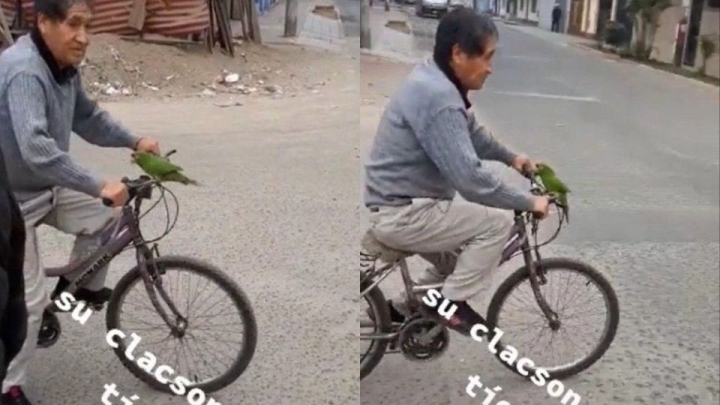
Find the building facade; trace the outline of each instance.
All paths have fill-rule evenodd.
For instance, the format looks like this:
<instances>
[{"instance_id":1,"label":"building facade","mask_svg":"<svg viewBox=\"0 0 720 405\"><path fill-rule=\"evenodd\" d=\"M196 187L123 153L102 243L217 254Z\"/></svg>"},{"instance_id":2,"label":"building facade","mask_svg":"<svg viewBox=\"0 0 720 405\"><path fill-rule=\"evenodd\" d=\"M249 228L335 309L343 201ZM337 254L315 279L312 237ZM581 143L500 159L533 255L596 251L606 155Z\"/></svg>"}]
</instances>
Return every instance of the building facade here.
<instances>
[{"instance_id":1,"label":"building facade","mask_svg":"<svg viewBox=\"0 0 720 405\"><path fill-rule=\"evenodd\" d=\"M718 55L720 51L720 0L672 0L673 6L663 12L660 19L659 26L656 32L653 51L650 57L661 62L679 65L690 70L697 70L702 64L701 42L700 37L707 35L713 37L716 45L716 53L708 60L706 74L715 77L720 77L720 61ZM677 36L680 29L684 31L684 35ZM679 24L685 21L687 22L684 28Z\"/></svg>"},{"instance_id":2,"label":"building facade","mask_svg":"<svg viewBox=\"0 0 720 405\"><path fill-rule=\"evenodd\" d=\"M654 40L651 58L663 63L672 63L691 70L698 70L703 62L700 37L711 36L716 44L716 52L707 60L706 75L720 77L720 0L671 0L672 6L662 13ZM560 23L560 31L564 33L596 39L602 34L608 21L617 21L625 26L628 40L634 40L634 20L625 10L630 0L490 0L486 3L482 0L475 0L483 3L483 10L488 9L496 15L530 24L536 24L543 29L550 30L552 22L552 9L557 1L563 11ZM686 35L677 36L682 29Z\"/></svg>"},{"instance_id":3,"label":"building facade","mask_svg":"<svg viewBox=\"0 0 720 405\"><path fill-rule=\"evenodd\" d=\"M507 16L527 23L537 24L539 19L539 2L542 0L506 0L504 8Z\"/></svg>"}]
</instances>

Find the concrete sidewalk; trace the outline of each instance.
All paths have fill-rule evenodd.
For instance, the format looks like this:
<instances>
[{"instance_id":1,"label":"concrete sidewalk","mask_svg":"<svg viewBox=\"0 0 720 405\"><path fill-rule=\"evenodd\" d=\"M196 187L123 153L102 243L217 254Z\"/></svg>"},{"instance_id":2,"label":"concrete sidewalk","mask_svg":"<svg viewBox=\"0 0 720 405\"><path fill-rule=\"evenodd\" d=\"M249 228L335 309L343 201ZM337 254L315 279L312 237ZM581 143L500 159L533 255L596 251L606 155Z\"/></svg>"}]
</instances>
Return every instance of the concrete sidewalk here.
<instances>
[{"instance_id":1,"label":"concrete sidewalk","mask_svg":"<svg viewBox=\"0 0 720 405\"><path fill-rule=\"evenodd\" d=\"M364 49L363 53L371 54L407 63L417 63L425 59L430 55L427 38L421 38L412 34L413 29L411 20L401 7L392 6L388 12L384 8L384 3L376 3L370 10L371 44L371 50Z\"/></svg>"},{"instance_id":2,"label":"concrete sidewalk","mask_svg":"<svg viewBox=\"0 0 720 405\"><path fill-rule=\"evenodd\" d=\"M297 36L293 38L285 38L284 31L286 5L285 1L281 0L271 9L263 15L258 17L263 44L286 44L291 43L312 46L332 50L341 51L345 46L345 38L339 10L332 0L298 0L297 27ZM336 19L312 13L316 6L334 7L337 14ZM240 22L234 22L233 31L240 30Z\"/></svg>"}]
</instances>

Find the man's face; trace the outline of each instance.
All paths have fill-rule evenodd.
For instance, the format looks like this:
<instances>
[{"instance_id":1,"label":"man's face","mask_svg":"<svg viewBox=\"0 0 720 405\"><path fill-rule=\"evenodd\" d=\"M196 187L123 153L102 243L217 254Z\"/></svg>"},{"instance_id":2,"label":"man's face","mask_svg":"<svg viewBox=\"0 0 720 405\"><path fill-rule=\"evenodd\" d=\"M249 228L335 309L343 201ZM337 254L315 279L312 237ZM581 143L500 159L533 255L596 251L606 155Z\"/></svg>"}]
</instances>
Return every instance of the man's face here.
<instances>
[{"instance_id":1,"label":"man's face","mask_svg":"<svg viewBox=\"0 0 720 405\"><path fill-rule=\"evenodd\" d=\"M470 56L461 50L458 45L453 46L452 61L452 65L456 75L464 87L469 90L480 90L483 86L486 79L492 72L492 59L495 53L496 45L496 39L490 38L485 45L485 54L476 56Z\"/></svg>"},{"instance_id":2,"label":"man's face","mask_svg":"<svg viewBox=\"0 0 720 405\"><path fill-rule=\"evenodd\" d=\"M63 67L74 65L78 65L84 57L89 41L87 29L93 15L91 9L81 0L75 3L68 11L67 16L63 21L54 21L43 15L39 15L38 24L44 40L50 49L58 63Z\"/></svg>"}]
</instances>

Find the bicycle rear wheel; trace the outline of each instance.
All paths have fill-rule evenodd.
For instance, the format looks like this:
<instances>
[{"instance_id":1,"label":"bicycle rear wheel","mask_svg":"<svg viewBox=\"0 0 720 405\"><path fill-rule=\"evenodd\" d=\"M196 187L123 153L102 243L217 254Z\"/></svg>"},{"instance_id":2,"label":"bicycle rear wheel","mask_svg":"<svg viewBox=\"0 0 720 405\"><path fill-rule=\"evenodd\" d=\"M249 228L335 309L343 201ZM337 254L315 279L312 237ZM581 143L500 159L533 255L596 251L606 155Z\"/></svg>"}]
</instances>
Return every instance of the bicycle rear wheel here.
<instances>
[{"instance_id":1,"label":"bicycle rear wheel","mask_svg":"<svg viewBox=\"0 0 720 405\"><path fill-rule=\"evenodd\" d=\"M517 270L501 284L491 301L488 311L487 323L502 332L501 339L497 342L495 355L502 364L525 378L534 378L542 381L542 377L536 376L538 372L548 379L562 379L579 373L590 367L601 358L613 342L619 323L619 306L616 294L610 283L600 272L589 265L575 260L562 258L547 258L536 262L537 268L542 268L548 280L557 273L568 272L576 277L581 276L586 279L585 288L591 284L598 290L607 316L604 320L595 322L588 328L575 328L570 321L589 313L576 310L577 306L568 304L561 306L560 301L564 299L586 299L588 292L578 288L568 291L568 284L564 286L566 293L555 299L549 296L554 287L540 286L541 293L552 310L558 314L560 325L558 331L551 331L552 336L550 341L552 345L556 336L562 335L575 337L584 333L593 326L602 328L601 336L589 352L577 360L557 366L539 364L532 354L523 353L523 348L514 345L514 341L509 345L511 339L502 337L529 328L534 332L547 324L547 320L544 316L532 292L529 270L526 265ZM508 299L513 291L519 290L521 286L525 287L529 297L519 301L529 307L529 311L523 313L523 318L535 315L538 319L525 329L507 327L499 317L501 312L506 306L510 307ZM506 360L501 357L504 350L511 345L515 352L514 361L506 352ZM558 308L573 308L575 313L565 318ZM518 370L519 359L527 358L531 363L524 361L520 366L526 374ZM541 340L545 330L541 330L535 338L535 343ZM484 340L493 338L492 334ZM544 349L541 353L549 352Z\"/></svg>"},{"instance_id":2,"label":"bicycle rear wheel","mask_svg":"<svg viewBox=\"0 0 720 405\"><path fill-rule=\"evenodd\" d=\"M373 316L375 325L372 332L363 332L363 325L361 320L360 334L386 334L391 332L392 328L392 322L386 300L380 288L376 286L366 294L364 298L370 306ZM382 339L373 339L365 353L361 355L360 364L360 378L361 380L368 376L376 367L385 355L389 341ZM366 280L360 282L360 290L361 292L372 285L371 281ZM361 340L361 343L366 342Z\"/></svg>"},{"instance_id":3,"label":"bicycle rear wheel","mask_svg":"<svg viewBox=\"0 0 720 405\"><path fill-rule=\"evenodd\" d=\"M251 303L241 288L223 272L211 264L196 259L177 256L163 256L155 259L162 283L162 287L182 317L188 321L184 336L174 335L151 302L138 266L132 269L120 279L109 302L106 317L107 331L118 329L125 335L112 338L118 347L113 349L122 364L136 377L158 391L183 395L195 388L209 393L222 389L236 380L247 368L254 354L257 338L257 327ZM202 378L198 374L196 366L180 371L179 363L197 360L203 365L218 360L217 356L211 353L211 349L221 349L221 355L230 355L230 364L211 377ZM166 334L165 340L179 340L184 357L171 364L165 349L158 351L148 346L152 332ZM182 290L180 283L172 280L171 275L186 273L196 277L188 285L188 290L206 291L209 287L217 287L220 291L204 299L174 297L175 293ZM202 307L217 300L222 294L229 297L231 314L220 319L220 315L200 311ZM187 355L187 350L198 349L197 337L209 335L220 335L219 343L202 349L196 354ZM121 313L127 307L139 305L149 310L149 314L141 318L131 316L121 320ZM175 322L175 316L159 292L156 280L152 289L165 313ZM139 362L141 355L148 352L157 359L154 364L141 366ZM235 331L226 330L228 320L242 321L242 327ZM128 348L133 349L133 333L143 340L136 344L131 359L125 353ZM161 374L157 369L164 365L170 367L172 371L165 369ZM143 327L132 327L127 324L138 321ZM162 383L155 375L159 374L169 381ZM234 342L238 335L243 335L242 343ZM157 327L153 330L146 326L152 323ZM193 314L201 314L194 319Z\"/></svg>"}]
</instances>

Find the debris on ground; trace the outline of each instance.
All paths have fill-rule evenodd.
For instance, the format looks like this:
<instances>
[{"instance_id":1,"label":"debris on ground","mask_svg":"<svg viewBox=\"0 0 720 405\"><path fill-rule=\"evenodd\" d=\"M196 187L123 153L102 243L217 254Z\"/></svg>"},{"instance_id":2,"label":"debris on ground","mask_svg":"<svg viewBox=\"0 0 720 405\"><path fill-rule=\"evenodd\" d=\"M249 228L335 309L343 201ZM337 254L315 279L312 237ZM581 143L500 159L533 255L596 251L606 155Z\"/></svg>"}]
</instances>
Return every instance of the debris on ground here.
<instances>
[{"instance_id":1,"label":"debris on ground","mask_svg":"<svg viewBox=\"0 0 720 405\"><path fill-rule=\"evenodd\" d=\"M236 51L240 58L232 58L222 53L208 54L202 46L186 45L166 45L128 40L109 34L93 35L85 60L79 65L85 90L93 97L100 100L121 100L134 97L141 98L214 97L220 94L235 94L245 96L293 97L299 94L317 93L317 89L337 76L337 72L319 72L311 67L322 51L288 47L278 48L242 41L235 41ZM318 74L325 76L318 81Z\"/></svg>"}]
</instances>

